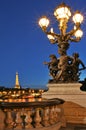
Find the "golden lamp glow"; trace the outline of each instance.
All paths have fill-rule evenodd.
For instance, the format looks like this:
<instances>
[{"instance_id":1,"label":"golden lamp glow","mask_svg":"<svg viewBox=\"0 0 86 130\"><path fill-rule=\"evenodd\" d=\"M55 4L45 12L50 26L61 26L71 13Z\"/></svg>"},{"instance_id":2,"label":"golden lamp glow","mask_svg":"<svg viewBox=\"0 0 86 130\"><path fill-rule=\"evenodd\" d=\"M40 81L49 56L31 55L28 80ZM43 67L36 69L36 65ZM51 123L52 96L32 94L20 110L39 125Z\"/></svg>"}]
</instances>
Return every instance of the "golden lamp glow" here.
<instances>
[{"instance_id":1,"label":"golden lamp glow","mask_svg":"<svg viewBox=\"0 0 86 130\"><path fill-rule=\"evenodd\" d=\"M45 16L44 15L41 19L40 17L39 24L41 28L46 27L48 27L49 23L49 19Z\"/></svg>"},{"instance_id":2,"label":"golden lamp glow","mask_svg":"<svg viewBox=\"0 0 86 130\"><path fill-rule=\"evenodd\" d=\"M80 38L83 36L83 31L80 29L78 29L75 33L75 37Z\"/></svg>"},{"instance_id":3,"label":"golden lamp glow","mask_svg":"<svg viewBox=\"0 0 86 130\"><path fill-rule=\"evenodd\" d=\"M48 39L50 40L54 40L55 39L53 35L51 34L47 34ZM51 28L50 31L52 33L54 33L53 28Z\"/></svg>"},{"instance_id":4,"label":"golden lamp glow","mask_svg":"<svg viewBox=\"0 0 86 130\"><path fill-rule=\"evenodd\" d=\"M53 28L51 28L50 31L52 33L54 33Z\"/></svg>"},{"instance_id":5,"label":"golden lamp glow","mask_svg":"<svg viewBox=\"0 0 86 130\"><path fill-rule=\"evenodd\" d=\"M67 54L67 50L68 50L70 44L68 43L75 41L73 42L78 42L80 41L82 36L83 36L83 33L81 29L81 25L83 21L84 18L82 14L78 11L76 11L73 15L71 9L68 5L64 4L66 3L61 3L60 5L56 7L54 11L54 15L56 19L56 20L58 23L59 33L54 32L52 27L49 31L48 29L49 21L47 17L45 16L41 17L41 19L39 19L39 24L42 29L42 31L46 34L48 39L49 39L50 43L55 44L59 45L58 46L58 52L60 55L61 56L64 51L64 54ZM69 26L68 22L72 22L70 21L71 17L73 20L73 24L74 22L73 30L72 28L69 32L68 29L68 24ZM58 76L56 76L56 78L58 81L60 77ZM54 80L55 77L54 76L54 75L51 74ZM67 43L69 44L66 44Z\"/></svg>"},{"instance_id":6,"label":"golden lamp glow","mask_svg":"<svg viewBox=\"0 0 86 130\"><path fill-rule=\"evenodd\" d=\"M54 16L59 20L60 19L67 19L68 20L69 19L71 15L70 8L63 3L64 4L62 4L56 8L54 12Z\"/></svg>"},{"instance_id":7,"label":"golden lamp glow","mask_svg":"<svg viewBox=\"0 0 86 130\"><path fill-rule=\"evenodd\" d=\"M54 36L53 36L50 34L47 35L47 36L49 40L54 40Z\"/></svg>"},{"instance_id":8,"label":"golden lamp glow","mask_svg":"<svg viewBox=\"0 0 86 130\"><path fill-rule=\"evenodd\" d=\"M73 17L74 24L75 23L82 23L84 18L83 17L81 13L78 12L77 11Z\"/></svg>"}]
</instances>

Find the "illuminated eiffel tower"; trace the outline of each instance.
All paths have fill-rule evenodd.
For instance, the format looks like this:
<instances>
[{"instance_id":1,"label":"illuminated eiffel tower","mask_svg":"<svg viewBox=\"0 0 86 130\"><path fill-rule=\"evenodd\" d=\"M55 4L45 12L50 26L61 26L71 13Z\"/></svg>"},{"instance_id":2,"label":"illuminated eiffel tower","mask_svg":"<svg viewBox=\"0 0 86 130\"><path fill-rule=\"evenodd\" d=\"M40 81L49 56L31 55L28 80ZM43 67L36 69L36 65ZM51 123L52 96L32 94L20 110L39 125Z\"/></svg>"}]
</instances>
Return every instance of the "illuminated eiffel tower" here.
<instances>
[{"instance_id":1,"label":"illuminated eiffel tower","mask_svg":"<svg viewBox=\"0 0 86 130\"><path fill-rule=\"evenodd\" d=\"M21 87L19 83L18 72L16 72L16 75L15 86L14 88L20 89Z\"/></svg>"}]
</instances>

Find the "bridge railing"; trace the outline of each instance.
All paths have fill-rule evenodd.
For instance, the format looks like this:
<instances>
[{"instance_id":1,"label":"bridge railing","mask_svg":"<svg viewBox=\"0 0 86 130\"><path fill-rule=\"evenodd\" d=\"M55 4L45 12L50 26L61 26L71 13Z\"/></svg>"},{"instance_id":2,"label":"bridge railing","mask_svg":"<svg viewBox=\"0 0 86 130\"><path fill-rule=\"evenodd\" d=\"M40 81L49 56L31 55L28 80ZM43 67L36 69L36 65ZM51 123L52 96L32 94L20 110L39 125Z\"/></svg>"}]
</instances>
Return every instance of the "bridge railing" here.
<instances>
[{"instance_id":1,"label":"bridge railing","mask_svg":"<svg viewBox=\"0 0 86 130\"><path fill-rule=\"evenodd\" d=\"M31 130L35 128L36 129L40 129L41 127L41 130L45 128L45 127L49 128L48 127L56 125L58 126L58 130L59 130L60 127L65 125L65 121L64 114L63 110L62 105L64 102L63 100L59 99L45 99L47 100L43 100L28 102L11 102L1 102L0 105L1 109L0 110L0 130L23 130L21 129L27 130L31 129Z\"/></svg>"}]
</instances>

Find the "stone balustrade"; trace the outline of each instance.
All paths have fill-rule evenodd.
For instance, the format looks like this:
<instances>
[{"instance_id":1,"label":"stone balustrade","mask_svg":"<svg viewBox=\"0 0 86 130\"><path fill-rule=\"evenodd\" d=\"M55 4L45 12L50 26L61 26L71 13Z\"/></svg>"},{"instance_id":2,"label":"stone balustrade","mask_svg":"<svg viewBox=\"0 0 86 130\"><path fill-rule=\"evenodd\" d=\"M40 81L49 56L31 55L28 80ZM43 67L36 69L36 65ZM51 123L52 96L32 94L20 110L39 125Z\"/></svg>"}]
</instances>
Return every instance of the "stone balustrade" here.
<instances>
[{"instance_id":1,"label":"stone balustrade","mask_svg":"<svg viewBox=\"0 0 86 130\"><path fill-rule=\"evenodd\" d=\"M53 130L58 130L62 127L60 126L65 126L65 120L62 105L64 101L60 99L48 99L44 100L31 102L1 102L0 105L0 130L35 130L33 129L40 130L49 130L53 128Z\"/></svg>"}]
</instances>

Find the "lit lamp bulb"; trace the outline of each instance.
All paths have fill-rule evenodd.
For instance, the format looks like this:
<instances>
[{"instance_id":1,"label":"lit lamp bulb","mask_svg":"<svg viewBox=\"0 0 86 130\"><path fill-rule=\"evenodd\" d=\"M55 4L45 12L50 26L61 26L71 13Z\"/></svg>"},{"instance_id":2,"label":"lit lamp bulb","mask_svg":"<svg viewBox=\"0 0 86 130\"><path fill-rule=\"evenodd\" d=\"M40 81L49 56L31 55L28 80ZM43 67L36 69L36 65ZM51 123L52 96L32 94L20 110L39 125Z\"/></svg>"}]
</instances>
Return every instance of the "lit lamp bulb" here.
<instances>
[{"instance_id":1,"label":"lit lamp bulb","mask_svg":"<svg viewBox=\"0 0 86 130\"><path fill-rule=\"evenodd\" d=\"M53 43L55 38L54 37L52 34L53 32L54 34L53 29L52 27L50 30L51 34L47 34L47 36L51 43Z\"/></svg>"},{"instance_id":2,"label":"lit lamp bulb","mask_svg":"<svg viewBox=\"0 0 86 130\"><path fill-rule=\"evenodd\" d=\"M70 7L66 5L63 3L57 7L54 12L54 16L59 20L63 19L68 20L70 17L71 16Z\"/></svg>"},{"instance_id":3,"label":"lit lamp bulb","mask_svg":"<svg viewBox=\"0 0 86 130\"><path fill-rule=\"evenodd\" d=\"M51 28L50 31L52 33L54 33L53 28Z\"/></svg>"},{"instance_id":4,"label":"lit lamp bulb","mask_svg":"<svg viewBox=\"0 0 86 130\"><path fill-rule=\"evenodd\" d=\"M76 38L81 38L83 35L83 31L80 29L79 29L74 33L76 34L74 34Z\"/></svg>"},{"instance_id":5,"label":"lit lamp bulb","mask_svg":"<svg viewBox=\"0 0 86 130\"><path fill-rule=\"evenodd\" d=\"M49 19L45 16L41 17L43 18L40 18L39 22L39 26L44 30L46 30L47 26L48 28L49 23Z\"/></svg>"},{"instance_id":6,"label":"lit lamp bulb","mask_svg":"<svg viewBox=\"0 0 86 130\"><path fill-rule=\"evenodd\" d=\"M54 40L54 36L53 36L50 34L47 35L47 36L49 40Z\"/></svg>"},{"instance_id":7,"label":"lit lamp bulb","mask_svg":"<svg viewBox=\"0 0 86 130\"><path fill-rule=\"evenodd\" d=\"M77 11L73 17L73 20L75 24L80 23L80 25L83 21L83 17L80 12Z\"/></svg>"}]
</instances>

